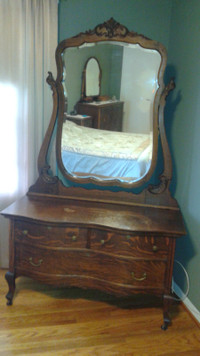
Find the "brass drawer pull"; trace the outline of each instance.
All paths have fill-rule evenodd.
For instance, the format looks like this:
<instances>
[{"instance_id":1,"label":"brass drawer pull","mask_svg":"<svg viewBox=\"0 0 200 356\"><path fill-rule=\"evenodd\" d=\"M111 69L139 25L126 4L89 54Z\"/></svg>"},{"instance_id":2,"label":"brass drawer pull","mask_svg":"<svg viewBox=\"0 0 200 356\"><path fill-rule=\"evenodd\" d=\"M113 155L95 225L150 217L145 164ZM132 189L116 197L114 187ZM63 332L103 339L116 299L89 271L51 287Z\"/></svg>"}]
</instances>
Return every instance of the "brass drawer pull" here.
<instances>
[{"instance_id":1,"label":"brass drawer pull","mask_svg":"<svg viewBox=\"0 0 200 356\"><path fill-rule=\"evenodd\" d=\"M38 267L42 264L43 260L44 259L41 259L37 262L39 263L34 263L32 257L30 257L29 260L29 262L32 266L37 267Z\"/></svg>"},{"instance_id":2,"label":"brass drawer pull","mask_svg":"<svg viewBox=\"0 0 200 356\"><path fill-rule=\"evenodd\" d=\"M76 241L77 240L77 236L75 235L72 236L72 241Z\"/></svg>"},{"instance_id":3,"label":"brass drawer pull","mask_svg":"<svg viewBox=\"0 0 200 356\"><path fill-rule=\"evenodd\" d=\"M158 251L158 247L155 245L153 245L152 249L154 252Z\"/></svg>"},{"instance_id":4,"label":"brass drawer pull","mask_svg":"<svg viewBox=\"0 0 200 356\"><path fill-rule=\"evenodd\" d=\"M134 280L138 281L142 281L146 279L147 277L147 276L146 272L144 272L142 277L140 278L135 277L135 273L133 272L131 272L131 275Z\"/></svg>"},{"instance_id":5,"label":"brass drawer pull","mask_svg":"<svg viewBox=\"0 0 200 356\"><path fill-rule=\"evenodd\" d=\"M24 230L21 232L25 235L27 235L28 234L28 230Z\"/></svg>"},{"instance_id":6,"label":"brass drawer pull","mask_svg":"<svg viewBox=\"0 0 200 356\"><path fill-rule=\"evenodd\" d=\"M104 245L105 244L105 240L103 238L101 241L101 245Z\"/></svg>"}]
</instances>

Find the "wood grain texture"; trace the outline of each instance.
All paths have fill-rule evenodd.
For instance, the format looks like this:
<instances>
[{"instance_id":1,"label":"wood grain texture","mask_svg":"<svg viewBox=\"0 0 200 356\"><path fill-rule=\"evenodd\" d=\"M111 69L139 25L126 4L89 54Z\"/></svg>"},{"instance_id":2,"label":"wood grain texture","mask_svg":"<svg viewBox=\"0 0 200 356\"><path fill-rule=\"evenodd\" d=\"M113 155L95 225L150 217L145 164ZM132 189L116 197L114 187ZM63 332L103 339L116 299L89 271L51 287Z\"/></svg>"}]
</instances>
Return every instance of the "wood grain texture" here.
<instances>
[{"instance_id":1,"label":"wood grain texture","mask_svg":"<svg viewBox=\"0 0 200 356\"><path fill-rule=\"evenodd\" d=\"M45 249L32 247L29 245L22 245L20 246L16 245L16 272L19 270L37 274L37 272L55 275L62 275L68 277L75 277L91 279L91 286L95 287L95 279L97 279L119 285L129 287L131 294L131 288L139 287L140 289L147 288L158 288L162 289L164 286L164 280L166 263L162 261L154 260L147 261L130 259L113 255L97 253L93 251L69 249L66 251L59 251L55 249ZM145 272L146 278L142 281L139 280ZM135 273L135 280L132 276L132 273ZM32 258L32 263L30 263L30 258Z\"/></svg>"},{"instance_id":2,"label":"wood grain texture","mask_svg":"<svg viewBox=\"0 0 200 356\"><path fill-rule=\"evenodd\" d=\"M170 305L169 296L171 292L171 283L175 242L182 230L181 220L177 217L178 211L172 211L162 209L115 205L91 202L86 204L81 201L61 201L49 199L32 199L25 197L2 212L5 216L10 218L12 223L11 246L14 256L14 272L10 269L6 275L9 288L7 295L8 302L11 306L15 288L14 279L20 276L30 277L38 281L55 286L77 287L95 289L118 296L130 296L136 293L144 293L159 296L163 299L164 322L163 326L164 330L170 322L168 312ZM11 268L13 264L11 259Z\"/></svg>"},{"instance_id":3,"label":"wood grain texture","mask_svg":"<svg viewBox=\"0 0 200 356\"><path fill-rule=\"evenodd\" d=\"M124 255L128 256L141 257L141 253L144 258L153 258L155 259L160 258L165 259L168 253L168 249L170 242L171 244L170 238L163 238L151 236L145 236L141 239L140 234L134 234L128 233L124 235L116 232L111 232L103 231L96 229L91 229L91 248L98 251L110 253L114 253L118 255Z\"/></svg>"},{"instance_id":4,"label":"wood grain texture","mask_svg":"<svg viewBox=\"0 0 200 356\"><path fill-rule=\"evenodd\" d=\"M18 355L22 356L33 355L80 355L84 356L93 355L105 356L114 355L126 355L147 356L152 355L161 356L196 356L200 354L200 329L181 305L175 304L172 308L173 327L164 332L157 326L162 323L161 306L154 300L149 300L145 308L131 307L131 299L120 299L116 302L110 296L90 291L81 291L77 289L54 289L37 283L25 278L20 278L17 287L18 295L12 307L6 307L4 296L8 288L4 279L5 271L0 270L0 355ZM152 303L157 306L149 308ZM145 299L141 302L145 305Z\"/></svg>"},{"instance_id":5,"label":"wood grain texture","mask_svg":"<svg viewBox=\"0 0 200 356\"><path fill-rule=\"evenodd\" d=\"M23 198L17 201L7 208L2 211L1 214L7 217L15 216L14 217L36 220L36 222L47 222L53 224L57 223L62 224L76 224L76 226L88 226L92 227L116 229L127 232L130 231L138 231L154 233L163 233L170 235L181 236L185 234L185 228L180 210L160 209L155 207L129 206L77 200L69 200L55 199L55 197L47 199L44 196L36 199L25 196Z\"/></svg>"}]
</instances>

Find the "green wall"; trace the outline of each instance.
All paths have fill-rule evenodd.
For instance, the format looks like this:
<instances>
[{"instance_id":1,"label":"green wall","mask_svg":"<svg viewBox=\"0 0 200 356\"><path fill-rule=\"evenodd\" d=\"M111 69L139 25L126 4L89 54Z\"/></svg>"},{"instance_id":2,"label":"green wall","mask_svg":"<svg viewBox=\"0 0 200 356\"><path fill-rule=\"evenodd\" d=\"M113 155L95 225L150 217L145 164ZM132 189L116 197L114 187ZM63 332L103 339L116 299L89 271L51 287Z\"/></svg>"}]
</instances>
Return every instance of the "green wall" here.
<instances>
[{"instance_id":1,"label":"green wall","mask_svg":"<svg viewBox=\"0 0 200 356\"><path fill-rule=\"evenodd\" d=\"M141 33L149 37L162 42L167 48L168 45L170 26L171 4L172 0L94 0L60 0L59 11L59 39L60 41L68 37L75 35L80 32L84 32L89 29L93 29L96 25L105 21L112 17L117 21L127 26L129 30L133 30L139 33Z\"/></svg>"},{"instance_id":2,"label":"green wall","mask_svg":"<svg viewBox=\"0 0 200 356\"><path fill-rule=\"evenodd\" d=\"M188 233L186 237L182 238L177 242L176 257L185 267L189 274L190 282L190 287L189 298L199 311L200 309L200 202L200 98L200 0L173 0L169 52L170 74L176 78L176 88L171 98L170 108L171 112L171 121L169 133L173 156L175 170L174 173L175 178L172 184L172 189L175 196L178 201L182 211ZM177 266L175 275L175 279L178 285L185 291L186 289L182 271Z\"/></svg>"},{"instance_id":3,"label":"green wall","mask_svg":"<svg viewBox=\"0 0 200 356\"><path fill-rule=\"evenodd\" d=\"M166 121L167 131L173 155L174 177L171 187L173 193L178 201L182 211L188 233L186 237L180 239L177 244L176 257L187 269L190 279L190 286L189 299L200 311L200 300L199 296L200 286L199 272L200 268L200 245L199 241L200 223L200 165L199 161L200 143L199 137L200 127L200 52L199 48L200 40L200 0L194 0L83 0L61 0L59 7L59 39L61 40L88 29L92 29L99 23L103 22L111 17L125 25L131 30L141 33L164 44L168 50L169 58L166 78L175 75L176 88L173 94L169 96L166 112ZM175 282L185 291L185 279L177 264L175 266Z\"/></svg>"}]
</instances>

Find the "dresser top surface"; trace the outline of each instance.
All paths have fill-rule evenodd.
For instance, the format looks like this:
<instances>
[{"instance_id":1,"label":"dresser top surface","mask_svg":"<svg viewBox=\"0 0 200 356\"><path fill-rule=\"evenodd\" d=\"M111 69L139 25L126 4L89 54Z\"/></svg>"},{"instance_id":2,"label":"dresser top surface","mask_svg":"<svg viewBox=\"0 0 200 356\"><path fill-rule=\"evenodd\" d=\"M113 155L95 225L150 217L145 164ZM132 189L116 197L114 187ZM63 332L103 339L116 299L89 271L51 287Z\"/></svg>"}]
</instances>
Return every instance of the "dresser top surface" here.
<instances>
[{"instance_id":1,"label":"dresser top surface","mask_svg":"<svg viewBox=\"0 0 200 356\"><path fill-rule=\"evenodd\" d=\"M158 233L170 234L179 236L185 234L185 230L181 214L179 210L161 209L159 208L139 206L132 206L82 201L69 199L61 199L63 200L48 198L42 199L25 196L23 198L17 201L1 212L5 216L9 218L22 220L23 219L44 223L62 224L75 224L81 226L83 226L115 229L123 231Z\"/></svg>"}]
</instances>

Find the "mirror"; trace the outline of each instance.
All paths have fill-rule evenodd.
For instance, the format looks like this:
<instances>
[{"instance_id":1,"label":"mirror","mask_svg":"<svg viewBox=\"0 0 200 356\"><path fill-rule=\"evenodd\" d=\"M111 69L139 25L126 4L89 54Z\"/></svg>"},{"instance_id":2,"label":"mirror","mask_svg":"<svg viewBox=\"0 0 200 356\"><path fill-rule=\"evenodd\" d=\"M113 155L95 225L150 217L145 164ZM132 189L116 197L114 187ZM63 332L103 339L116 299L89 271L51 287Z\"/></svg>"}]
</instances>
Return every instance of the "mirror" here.
<instances>
[{"instance_id":1,"label":"mirror","mask_svg":"<svg viewBox=\"0 0 200 356\"><path fill-rule=\"evenodd\" d=\"M134 33L128 33L122 36L118 35L108 37L103 35L91 41L90 34L86 33L78 35L72 45L62 46L62 71L65 67L65 74L62 79L62 94L67 105L60 114L61 129L58 137L59 157L60 167L65 176L73 180L81 182L94 182L100 184L113 184L125 186L132 185L139 185L150 177L154 169L157 156L158 126L158 113L159 101L163 88L163 69L165 62L165 51L161 44Z\"/></svg>"},{"instance_id":2,"label":"mirror","mask_svg":"<svg viewBox=\"0 0 200 356\"><path fill-rule=\"evenodd\" d=\"M98 97L100 95L101 77L101 69L98 60L94 57L90 57L86 62L82 76L82 100L85 101L91 101Z\"/></svg>"}]
</instances>

